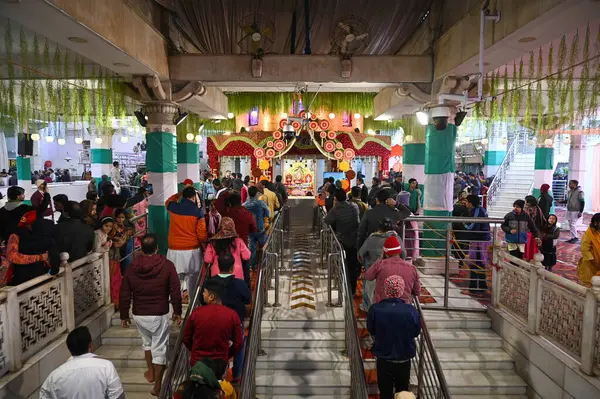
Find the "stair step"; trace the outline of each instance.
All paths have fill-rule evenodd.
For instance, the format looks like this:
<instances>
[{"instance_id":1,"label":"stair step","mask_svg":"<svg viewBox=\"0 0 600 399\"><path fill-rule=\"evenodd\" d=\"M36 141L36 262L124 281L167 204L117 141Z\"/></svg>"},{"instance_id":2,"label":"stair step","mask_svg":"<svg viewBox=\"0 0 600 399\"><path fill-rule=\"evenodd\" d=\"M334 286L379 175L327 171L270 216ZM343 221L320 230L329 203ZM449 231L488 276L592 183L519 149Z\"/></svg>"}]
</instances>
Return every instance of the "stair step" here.
<instances>
[{"instance_id":1,"label":"stair step","mask_svg":"<svg viewBox=\"0 0 600 399\"><path fill-rule=\"evenodd\" d=\"M146 366L143 349L139 346L108 345L107 345L103 345L95 351L95 355L101 356L113 362L116 368L128 368L126 367L142 368Z\"/></svg>"},{"instance_id":2,"label":"stair step","mask_svg":"<svg viewBox=\"0 0 600 399\"><path fill-rule=\"evenodd\" d=\"M270 394L285 395L285 397L290 397L290 395L350 395L351 391L350 382L350 370L345 370L256 370L256 394Z\"/></svg>"},{"instance_id":3,"label":"stair step","mask_svg":"<svg viewBox=\"0 0 600 399\"><path fill-rule=\"evenodd\" d=\"M264 317L261 323L261 328L266 329L297 329L304 330L308 329L311 330L326 330L330 329L337 330L344 330L344 320L329 320L307 319L300 320L286 319L265 320Z\"/></svg>"},{"instance_id":4,"label":"stair step","mask_svg":"<svg viewBox=\"0 0 600 399\"><path fill-rule=\"evenodd\" d=\"M528 395L452 395L452 399L528 399ZM126 398L129 399L129 397Z\"/></svg>"},{"instance_id":5,"label":"stair step","mask_svg":"<svg viewBox=\"0 0 600 399\"><path fill-rule=\"evenodd\" d=\"M502 348L502 338L490 330L464 330L460 329L436 330L430 330L430 335L435 347L438 348Z\"/></svg>"},{"instance_id":6,"label":"stair step","mask_svg":"<svg viewBox=\"0 0 600 399\"><path fill-rule=\"evenodd\" d=\"M146 392L149 394L152 389L153 385L146 380L144 376L144 372L147 371L147 368L116 368L121 381L123 388L126 392Z\"/></svg>"},{"instance_id":7,"label":"stair step","mask_svg":"<svg viewBox=\"0 0 600 399\"><path fill-rule=\"evenodd\" d=\"M514 371L504 370L444 370L444 374L452 395L469 395L485 395L492 394L515 395L524 395L527 391L527 384Z\"/></svg>"},{"instance_id":8,"label":"stair step","mask_svg":"<svg viewBox=\"0 0 600 399\"><path fill-rule=\"evenodd\" d=\"M124 329L120 327L112 327L103 333L101 338L102 342L102 345L134 346L142 347L142 340L136 327L131 326L130 328ZM180 330L176 327L171 329L170 336L170 345L174 345Z\"/></svg>"},{"instance_id":9,"label":"stair step","mask_svg":"<svg viewBox=\"0 0 600 399\"><path fill-rule=\"evenodd\" d=\"M341 354L340 350L333 349L333 350L319 348L315 350L307 350L303 351L293 350L274 350L270 351L264 356L257 357L256 369L282 370L348 370L350 367L349 359Z\"/></svg>"},{"instance_id":10,"label":"stair step","mask_svg":"<svg viewBox=\"0 0 600 399\"><path fill-rule=\"evenodd\" d=\"M484 312L468 312L433 310L423 310L423 316L429 330L440 329L456 329L460 328L475 329L487 329L491 328L491 320Z\"/></svg>"},{"instance_id":11,"label":"stair step","mask_svg":"<svg viewBox=\"0 0 600 399\"><path fill-rule=\"evenodd\" d=\"M127 391L125 392L126 396L126 399L154 399L157 397L150 395L150 390L152 389L152 385L148 385L149 389L147 391L141 392L131 391Z\"/></svg>"},{"instance_id":12,"label":"stair step","mask_svg":"<svg viewBox=\"0 0 600 399\"><path fill-rule=\"evenodd\" d=\"M257 399L348 399L348 394L337 394L315 395L291 395L269 394L263 394L257 395ZM126 397L129 399L129 396Z\"/></svg>"},{"instance_id":13,"label":"stair step","mask_svg":"<svg viewBox=\"0 0 600 399\"><path fill-rule=\"evenodd\" d=\"M326 331L328 330L311 330L281 329L273 330L261 330L262 345L263 349L270 348L301 348L305 349L320 348L330 348L344 349L344 344L345 334L344 330Z\"/></svg>"}]
</instances>

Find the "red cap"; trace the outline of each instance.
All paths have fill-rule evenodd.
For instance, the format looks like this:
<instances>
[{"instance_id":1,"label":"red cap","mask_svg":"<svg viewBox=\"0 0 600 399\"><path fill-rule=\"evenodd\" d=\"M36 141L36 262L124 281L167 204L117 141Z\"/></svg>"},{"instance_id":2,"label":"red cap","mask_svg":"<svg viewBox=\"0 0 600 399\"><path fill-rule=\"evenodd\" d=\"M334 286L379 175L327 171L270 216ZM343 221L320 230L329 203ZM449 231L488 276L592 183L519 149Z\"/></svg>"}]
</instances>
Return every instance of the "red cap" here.
<instances>
[{"instance_id":1,"label":"red cap","mask_svg":"<svg viewBox=\"0 0 600 399\"><path fill-rule=\"evenodd\" d=\"M395 236L389 236L385 241L383 251L389 256L399 255L401 252L401 246L399 241L397 237Z\"/></svg>"},{"instance_id":2,"label":"red cap","mask_svg":"<svg viewBox=\"0 0 600 399\"><path fill-rule=\"evenodd\" d=\"M189 179L185 179L182 184L185 186L189 185L193 185L193 180L192 180L188 178Z\"/></svg>"}]
</instances>

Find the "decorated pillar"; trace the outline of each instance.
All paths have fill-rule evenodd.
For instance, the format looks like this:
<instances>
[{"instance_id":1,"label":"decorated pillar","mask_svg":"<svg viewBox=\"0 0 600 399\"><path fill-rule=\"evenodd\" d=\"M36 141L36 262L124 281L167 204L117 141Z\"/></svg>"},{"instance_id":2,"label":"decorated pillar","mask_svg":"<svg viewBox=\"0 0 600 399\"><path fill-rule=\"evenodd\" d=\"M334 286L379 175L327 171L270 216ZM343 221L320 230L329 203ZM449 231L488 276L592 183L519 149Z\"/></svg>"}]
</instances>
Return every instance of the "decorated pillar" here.
<instances>
[{"instance_id":1,"label":"decorated pillar","mask_svg":"<svg viewBox=\"0 0 600 399\"><path fill-rule=\"evenodd\" d=\"M583 187L583 183L585 180L585 176L587 144L587 138L583 135L575 135L571 137L569 160L568 175L570 180L577 180Z\"/></svg>"},{"instance_id":2,"label":"decorated pillar","mask_svg":"<svg viewBox=\"0 0 600 399\"><path fill-rule=\"evenodd\" d=\"M33 185L31 181L31 158L28 156L18 156L16 160L17 168L17 178L18 180L17 185L21 187L25 190L25 203L30 204L30 198L34 191Z\"/></svg>"},{"instance_id":3,"label":"decorated pillar","mask_svg":"<svg viewBox=\"0 0 600 399\"><path fill-rule=\"evenodd\" d=\"M178 148L176 140L176 127L173 120L178 108L176 104L169 102L150 102L145 107L148 118L146 129L146 167L148 171L148 183L152 185L154 193L149 198L148 216L149 230L157 235L160 253L166 253L168 246L169 217L165 205L166 200L172 195L178 192L178 185L177 162ZM193 152L192 147L187 147L185 151L187 157L187 151ZM193 158L190 153L189 158L198 164L198 160Z\"/></svg>"},{"instance_id":4,"label":"decorated pillar","mask_svg":"<svg viewBox=\"0 0 600 399\"><path fill-rule=\"evenodd\" d=\"M541 185L548 184L552 187L553 174L554 170L554 147L553 136L541 135L543 136L538 136L535 152L534 177L533 191L532 193L537 199L541 193L540 189Z\"/></svg>"},{"instance_id":5,"label":"decorated pillar","mask_svg":"<svg viewBox=\"0 0 600 399\"><path fill-rule=\"evenodd\" d=\"M408 190L408 180L412 178L416 178L421 191L424 196L425 166L425 128L413 117L407 126L403 127L404 133L403 156L403 178L405 185L405 190Z\"/></svg>"},{"instance_id":6,"label":"decorated pillar","mask_svg":"<svg viewBox=\"0 0 600 399\"><path fill-rule=\"evenodd\" d=\"M106 175L110 177L110 169L111 169L113 160L112 155L112 137L107 137L98 136L90 139L90 152L91 174L96 180L98 185L101 180L102 175Z\"/></svg>"},{"instance_id":7,"label":"decorated pillar","mask_svg":"<svg viewBox=\"0 0 600 399\"><path fill-rule=\"evenodd\" d=\"M199 190L200 188L200 159L199 154L200 148L200 144L194 141L189 141L179 135L177 145L177 171L178 191L182 190L183 186L182 182L187 179L191 179L194 183L194 187Z\"/></svg>"},{"instance_id":8,"label":"decorated pillar","mask_svg":"<svg viewBox=\"0 0 600 399\"><path fill-rule=\"evenodd\" d=\"M507 122L495 122L490 125L491 130L488 135L488 142L484 157L484 176L486 177L495 176L506 155L508 128Z\"/></svg>"},{"instance_id":9,"label":"decorated pillar","mask_svg":"<svg viewBox=\"0 0 600 399\"><path fill-rule=\"evenodd\" d=\"M424 216L446 217L451 215L453 204L453 189L455 174L455 146L457 135L457 128L453 121L456 111L454 106L441 105L431 109L431 117L448 117L446 127L439 124L430 123L426 128L425 151L425 164L424 169L425 175L424 184L428 189L424 197ZM423 239L421 246L423 257L445 257L447 223L426 222L424 226Z\"/></svg>"}]
</instances>

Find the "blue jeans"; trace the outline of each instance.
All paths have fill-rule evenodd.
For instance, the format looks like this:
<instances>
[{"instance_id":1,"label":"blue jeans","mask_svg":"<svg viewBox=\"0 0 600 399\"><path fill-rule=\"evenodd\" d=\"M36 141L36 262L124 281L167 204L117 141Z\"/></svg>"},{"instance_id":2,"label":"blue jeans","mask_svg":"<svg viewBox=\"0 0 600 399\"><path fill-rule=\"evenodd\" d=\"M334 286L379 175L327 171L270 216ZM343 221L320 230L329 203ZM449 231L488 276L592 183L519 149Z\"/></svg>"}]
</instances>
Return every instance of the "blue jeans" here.
<instances>
[{"instance_id":1,"label":"blue jeans","mask_svg":"<svg viewBox=\"0 0 600 399\"><path fill-rule=\"evenodd\" d=\"M241 348L238 352L234 357L232 374L234 380L241 378L242 369L244 360L246 341L244 334L244 325L242 321L242 333L243 343Z\"/></svg>"},{"instance_id":2,"label":"blue jeans","mask_svg":"<svg viewBox=\"0 0 600 399\"><path fill-rule=\"evenodd\" d=\"M265 245L266 239L266 231L256 232L249 235L249 248L251 252L250 266L254 271L257 264L256 256L257 250L257 244L261 246Z\"/></svg>"}]
</instances>

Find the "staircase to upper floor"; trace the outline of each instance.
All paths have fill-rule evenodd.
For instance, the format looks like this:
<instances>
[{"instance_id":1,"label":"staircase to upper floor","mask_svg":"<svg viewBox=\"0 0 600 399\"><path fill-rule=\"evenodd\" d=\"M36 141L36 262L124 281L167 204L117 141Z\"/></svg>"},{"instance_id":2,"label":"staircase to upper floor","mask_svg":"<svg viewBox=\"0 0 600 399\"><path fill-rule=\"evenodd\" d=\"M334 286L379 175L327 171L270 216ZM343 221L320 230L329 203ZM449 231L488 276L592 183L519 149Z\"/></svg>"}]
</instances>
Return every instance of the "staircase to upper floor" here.
<instances>
[{"instance_id":1,"label":"staircase to upper floor","mask_svg":"<svg viewBox=\"0 0 600 399\"><path fill-rule=\"evenodd\" d=\"M501 218L511 211L515 200L521 199L530 194L534 179L534 172L535 154L529 153L515 154L514 158L511 162L506 164L506 171L502 176L502 180L496 183L498 187L493 200L488 199L488 213L491 218Z\"/></svg>"}]
</instances>

